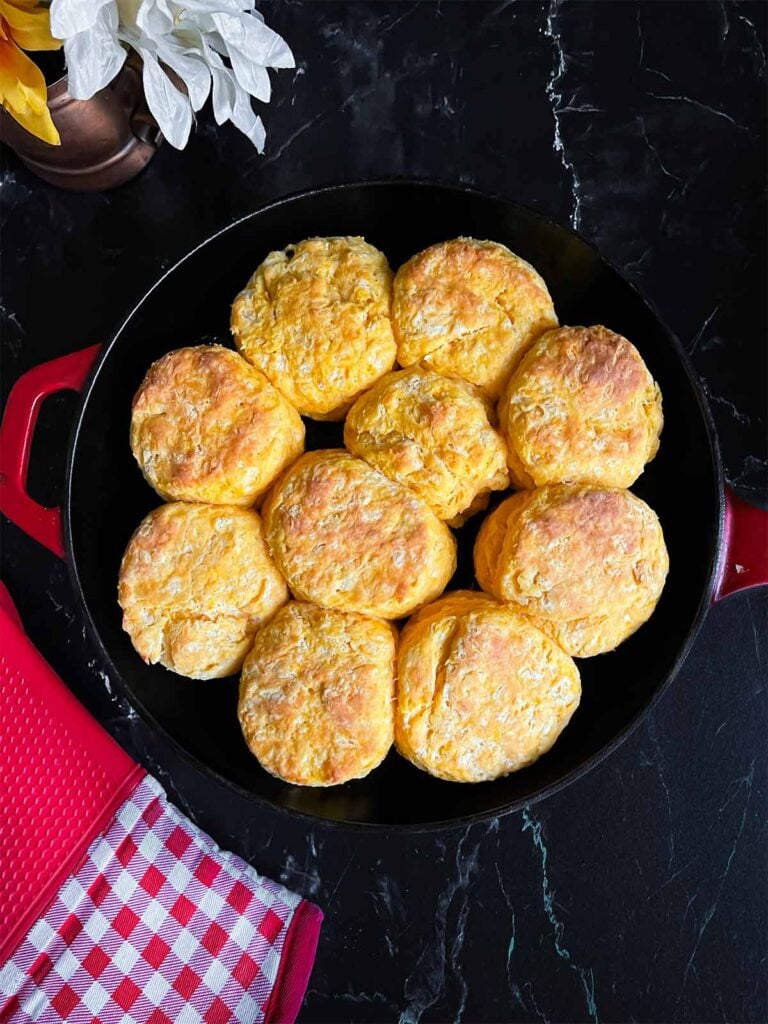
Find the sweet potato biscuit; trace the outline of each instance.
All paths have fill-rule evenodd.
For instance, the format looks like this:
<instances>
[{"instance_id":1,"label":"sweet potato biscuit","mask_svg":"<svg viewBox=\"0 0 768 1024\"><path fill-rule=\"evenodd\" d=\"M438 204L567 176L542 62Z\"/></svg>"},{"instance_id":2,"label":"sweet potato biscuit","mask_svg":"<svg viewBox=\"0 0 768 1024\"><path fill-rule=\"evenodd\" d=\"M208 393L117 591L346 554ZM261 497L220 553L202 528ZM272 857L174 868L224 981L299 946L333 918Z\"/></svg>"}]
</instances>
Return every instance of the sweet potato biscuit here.
<instances>
[{"instance_id":1,"label":"sweet potato biscuit","mask_svg":"<svg viewBox=\"0 0 768 1024\"><path fill-rule=\"evenodd\" d=\"M557 484L511 496L487 517L478 535L474 552L476 576L482 588L499 600L518 607L558 641L570 655L584 657L611 650L639 627L652 613L661 594L668 570L668 558L660 522L651 508L629 491Z\"/></svg>"},{"instance_id":2,"label":"sweet potato biscuit","mask_svg":"<svg viewBox=\"0 0 768 1024\"><path fill-rule=\"evenodd\" d=\"M397 272L393 288L392 319L399 363L403 366L419 363L443 375L464 379L480 387L489 398L496 400L523 352L538 335L558 324L546 283L532 266L497 242L460 238L432 246L408 260Z\"/></svg>"},{"instance_id":3,"label":"sweet potato biscuit","mask_svg":"<svg viewBox=\"0 0 768 1024\"><path fill-rule=\"evenodd\" d=\"M347 448L392 479L410 488L431 507L438 517L456 525L470 513L486 506L490 491L504 489L508 484L505 444L500 434L490 425L487 405L473 386L417 367L388 374L356 401L345 420L344 439Z\"/></svg>"},{"instance_id":4,"label":"sweet potato biscuit","mask_svg":"<svg viewBox=\"0 0 768 1024\"><path fill-rule=\"evenodd\" d=\"M393 619L405 616L442 592L456 566L456 543L450 531L417 496L343 449L305 453L278 481L265 499L263 510L268 544L295 597L328 607Z\"/></svg>"},{"instance_id":5,"label":"sweet potato biscuit","mask_svg":"<svg viewBox=\"0 0 768 1024\"><path fill-rule=\"evenodd\" d=\"M579 704L581 688L578 670L569 656L530 621L516 611L474 591L456 591L423 608L404 628L398 655L398 695L395 724L397 750L423 770L449 781L474 782L490 780L527 766L551 748Z\"/></svg>"},{"instance_id":6,"label":"sweet potato biscuit","mask_svg":"<svg viewBox=\"0 0 768 1024\"><path fill-rule=\"evenodd\" d=\"M159 663L182 675L198 679L220 678L238 671L252 641L256 628L288 600L287 585L269 557L260 517L255 511L231 506L173 503L161 506L146 517L132 536L122 561L119 582L119 602L123 610L123 626L140 656L148 663Z\"/></svg>"},{"instance_id":7,"label":"sweet potato biscuit","mask_svg":"<svg viewBox=\"0 0 768 1024\"><path fill-rule=\"evenodd\" d=\"M341 419L356 397L394 366L396 351L390 319L392 273L383 254L359 237L312 238L269 254L232 305L231 326L238 351L257 367L303 415L322 420Z\"/></svg>"},{"instance_id":8,"label":"sweet potato biscuit","mask_svg":"<svg viewBox=\"0 0 768 1024\"><path fill-rule=\"evenodd\" d=\"M390 624L358 614L320 608L307 603L291 602L258 632L242 671L238 715L247 745L266 770L289 783L307 786L330 786L365 776L384 759L393 742L395 659L395 630Z\"/></svg>"},{"instance_id":9,"label":"sweet potato biscuit","mask_svg":"<svg viewBox=\"0 0 768 1024\"><path fill-rule=\"evenodd\" d=\"M263 375L233 351L218 345L201 345L172 351L151 365L133 401L130 436L132 451L147 481L164 499L251 506L282 470L302 453L304 446L304 427L299 415Z\"/></svg>"},{"instance_id":10,"label":"sweet potato biscuit","mask_svg":"<svg viewBox=\"0 0 768 1024\"><path fill-rule=\"evenodd\" d=\"M500 426L507 439L513 483L528 489L556 482L581 483L605 487L629 487L657 453L663 420L660 391L635 347L627 339L601 326L585 327L565 327L547 332L535 342L511 377L499 407Z\"/></svg>"}]
</instances>

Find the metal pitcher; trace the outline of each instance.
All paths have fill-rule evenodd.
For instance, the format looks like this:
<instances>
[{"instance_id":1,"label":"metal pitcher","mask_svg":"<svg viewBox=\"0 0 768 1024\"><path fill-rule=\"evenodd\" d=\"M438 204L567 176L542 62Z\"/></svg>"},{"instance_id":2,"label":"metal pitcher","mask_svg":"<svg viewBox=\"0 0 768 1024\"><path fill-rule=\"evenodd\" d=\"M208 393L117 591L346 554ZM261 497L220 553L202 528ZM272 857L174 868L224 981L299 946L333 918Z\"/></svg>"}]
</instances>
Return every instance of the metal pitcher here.
<instances>
[{"instance_id":1,"label":"metal pitcher","mask_svg":"<svg viewBox=\"0 0 768 1024\"><path fill-rule=\"evenodd\" d=\"M136 176L154 156L162 137L146 106L142 85L140 61L129 58L114 81L87 100L77 100L69 95L66 75L48 87L48 106L61 138L61 146L52 146L38 139L23 128L4 110L0 107L0 139L14 150L26 166L42 179L61 188L79 191L100 191L121 185Z\"/></svg>"}]
</instances>

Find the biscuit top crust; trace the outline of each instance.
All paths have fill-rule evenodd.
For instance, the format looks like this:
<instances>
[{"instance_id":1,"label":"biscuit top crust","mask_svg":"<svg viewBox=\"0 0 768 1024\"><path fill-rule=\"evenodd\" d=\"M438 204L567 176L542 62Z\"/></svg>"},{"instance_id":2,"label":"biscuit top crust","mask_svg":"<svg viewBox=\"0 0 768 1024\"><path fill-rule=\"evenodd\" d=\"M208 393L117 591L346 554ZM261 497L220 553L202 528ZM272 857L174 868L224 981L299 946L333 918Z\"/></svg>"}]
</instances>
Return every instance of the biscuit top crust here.
<instances>
[{"instance_id":1,"label":"biscuit top crust","mask_svg":"<svg viewBox=\"0 0 768 1024\"><path fill-rule=\"evenodd\" d=\"M625 338L599 325L591 327L566 327L547 332L534 343L511 378L499 408L500 425L510 445L509 461L515 483L528 488L554 482L569 482L621 487L630 486L657 452L663 421L660 392L636 348Z\"/></svg>"},{"instance_id":2,"label":"biscuit top crust","mask_svg":"<svg viewBox=\"0 0 768 1024\"><path fill-rule=\"evenodd\" d=\"M409 487L431 506L440 519L450 520L466 510L480 493L506 488L509 479L506 467L506 444L489 421L490 409L477 390L465 382L444 377L417 367L385 375L369 392L359 398L349 413L345 424L344 439L348 448L393 479Z\"/></svg>"},{"instance_id":3,"label":"biscuit top crust","mask_svg":"<svg viewBox=\"0 0 768 1024\"><path fill-rule=\"evenodd\" d=\"M364 775L384 758L393 741L395 658L395 630L389 624L354 613L323 609L306 603L290 602L258 633L243 668L238 712L246 741L265 768L287 781L307 785L331 785Z\"/></svg>"},{"instance_id":4,"label":"biscuit top crust","mask_svg":"<svg viewBox=\"0 0 768 1024\"><path fill-rule=\"evenodd\" d=\"M311 238L269 254L232 305L231 327L238 350L266 376L302 414L319 419L341 419L355 398L395 364L396 349L390 319L392 274L384 254L359 237Z\"/></svg>"},{"instance_id":5,"label":"biscuit top crust","mask_svg":"<svg viewBox=\"0 0 768 1024\"><path fill-rule=\"evenodd\" d=\"M448 529L416 495L344 450L308 452L292 466L270 492L263 507L268 542L295 595L327 607L337 607L387 618L401 617L441 592L455 567L455 540Z\"/></svg>"},{"instance_id":6,"label":"biscuit top crust","mask_svg":"<svg viewBox=\"0 0 768 1024\"><path fill-rule=\"evenodd\" d=\"M398 661L399 684L396 718L396 741L399 749L416 764L435 775L455 781L474 782L498 777L531 763L550 748L578 705L580 694L579 674L573 662L555 643L518 612L476 592L456 591L423 608L403 629Z\"/></svg>"},{"instance_id":7,"label":"biscuit top crust","mask_svg":"<svg viewBox=\"0 0 768 1024\"><path fill-rule=\"evenodd\" d=\"M148 662L158 662L182 674L205 680L238 671L257 626L270 617L289 598L286 583L273 563L266 546L261 518L253 510L227 506L169 503L148 514L132 536L122 560L119 583L119 601L124 613L123 624L139 654Z\"/></svg>"},{"instance_id":8,"label":"biscuit top crust","mask_svg":"<svg viewBox=\"0 0 768 1024\"><path fill-rule=\"evenodd\" d=\"M303 452L304 426L298 413L261 374L235 352L220 345L201 345L172 351L152 364L132 402L131 447L147 480L161 496L172 500L201 501L223 504L251 505L284 467Z\"/></svg>"},{"instance_id":9,"label":"biscuit top crust","mask_svg":"<svg viewBox=\"0 0 768 1024\"><path fill-rule=\"evenodd\" d=\"M531 614L555 620L570 620L605 614L636 604L646 604L661 591L668 566L666 551L658 517L642 500L621 489L602 490L564 485L554 485L534 491L518 493L501 504L483 524L476 545L476 571L481 585L500 599L516 604Z\"/></svg>"},{"instance_id":10,"label":"biscuit top crust","mask_svg":"<svg viewBox=\"0 0 768 1024\"><path fill-rule=\"evenodd\" d=\"M465 379L478 386L492 399L497 398L519 358L534 338L558 323L545 282L532 266L499 243L463 237L434 245L412 257L397 271L393 289L393 324L398 347L398 360L404 367L418 362L444 375Z\"/></svg>"}]
</instances>

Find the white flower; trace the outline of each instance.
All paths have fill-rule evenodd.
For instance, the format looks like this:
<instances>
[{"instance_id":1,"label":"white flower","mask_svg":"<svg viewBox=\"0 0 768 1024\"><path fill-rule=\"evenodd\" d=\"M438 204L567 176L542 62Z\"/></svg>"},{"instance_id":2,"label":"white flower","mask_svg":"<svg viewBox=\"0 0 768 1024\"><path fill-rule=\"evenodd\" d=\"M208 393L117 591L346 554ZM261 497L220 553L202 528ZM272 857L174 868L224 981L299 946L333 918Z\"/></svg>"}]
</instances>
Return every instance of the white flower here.
<instances>
[{"instance_id":1,"label":"white flower","mask_svg":"<svg viewBox=\"0 0 768 1024\"><path fill-rule=\"evenodd\" d=\"M267 68L294 68L294 57L284 40L267 26L251 0L51 0L50 17L53 35L64 41L70 94L77 99L88 99L111 82L124 63L127 46L136 50L143 60L143 83L147 104L169 144L180 149L186 146L195 112L201 109L211 92L215 119L219 125L230 119L262 152L266 136L261 119L253 112L251 97L267 103L272 92ZM165 69L170 69L184 85L186 94L174 82Z\"/></svg>"}]
</instances>

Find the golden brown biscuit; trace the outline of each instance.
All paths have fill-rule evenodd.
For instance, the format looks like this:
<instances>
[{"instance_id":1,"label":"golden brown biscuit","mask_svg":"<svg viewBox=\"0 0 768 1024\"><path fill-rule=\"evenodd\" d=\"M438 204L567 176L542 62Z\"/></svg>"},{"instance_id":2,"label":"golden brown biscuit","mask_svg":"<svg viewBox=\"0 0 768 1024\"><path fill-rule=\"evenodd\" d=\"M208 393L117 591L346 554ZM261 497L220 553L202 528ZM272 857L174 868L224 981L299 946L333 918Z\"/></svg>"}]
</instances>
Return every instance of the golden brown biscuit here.
<instances>
[{"instance_id":1,"label":"golden brown biscuit","mask_svg":"<svg viewBox=\"0 0 768 1024\"><path fill-rule=\"evenodd\" d=\"M448 781L475 782L491 780L527 766L551 748L579 704L581 690L578 670L570 657L525 617L477 592L456 591L423 608L404 628L398 655L398 693L394 736L399 751L421 769Z\"/></svg>"},{"instance_id":2,"label":"golden brown biscuit","mask_svg":"<svg viewBox=\"0 0 768 1024\"><path fill-rule=\"evenodd\" d=\"M456 567L456 543L450 531L419 498L345 450L307 452L283 475L266 497L263 512L268 544L277 564L286 577L294 596L327 607L392 619L404 616L441 593Z\"/></svg>"},{"instance_id":3,"label":"golden brown biscuit","mask_svg":"<svg viewBox=\"0 0 768 1024\"><path fill-rule=\"evenodd\" d=\"M164 499L251 506L283 469L301 454L304 448L304 427L299 415L265 377L233 351L218 345L201 345L172 351L151 365L133 401L130 436L132 451L147 481Z\"/></svg>"},{"instance_id":4,"label":"golden brown biscuit","mask_svg":"<svg viewBox=\"0 0 768 1024\"><path fill-rule=\"evenodd\" d=\"M307 786L330 786L365 776L384 759L393 742L395 659L395 630L389 624L354 613L323 609L310 604L291 602L257 632L252 649L246 659L241 680L238 714L247 746L267 771L289 783Z\"/></svg>"},{"instance_id":5,"label":"golden brown biscuit","mask_svg":"<svg viewBox=\"0 0 768 1024\"><path fill-rule=\"evenodd\" d=\"M443 375L464 379L480 387L489 398L497 399L522 353L538 335L558 324L546 283L532 266L497 242L460 238L432 246L408 260L397 272L393 288L392 319L399 363L404 366L419 363Z\"/></svg>"},{"instance_id":6,"label":"golden brown biscuit","mask_svg":"<svg viewBox=\"0 0 768 1024\"><path fill-rule=\"evenodd\" d=\"M262 522L256 511L229 506L175 503L162 506L148 514L133 535L123 557L119 581L119 602L123 610L123 625L139 655L148 663L159 663L176 672L197 679L217 678L238 672L257 627L271 616L288 598L287 586L270 558L264 539Z\"/></svg>"},{"instance_id":7,"label":"golden brown biscuit","mask_svg":"<svg viewBox=\"0 0 768 1024\"><path fill-rule=\"evenodd\" d=\"M392 273L384 255L359 237L311 238L280 251L270 253L235 300L232 310L231 327L238 350L265 375L303 415L322 420L341 419L356 397L394 366L396 351L390 319Z\"/></svg>"},{"instance_id":8,"label":"golden brown biscuit","mask_svg":"<svg viewBox=\"0 0 768 1024\"><path fill-rule=\"evenodd\" d=\"M487 505L490 492L508 487L505 444L498 432L490 425L487 405L474 386L416 367L388 374L355 402L346 419L343 437L347 448L392 479L408 487L430 506L439 518L458 526L468 515Z\"/></svg>"},{"instance_id":9,"label":"golden brown biscuit","mask_svg":"<svg viewBox=\"0 0 768 1024\"><path fill-rule=\"evenodd\" d=\"M518 606L574 656L585 657L613 649L643 623L653 611L660 596L668 570L668 558L661 526L653 510L630 492L620 489L598 490L587 487L559 484L511 496L489 515L478 534L474 552L476 576L481 586L499 600Z\"/></svg>"},{"instance_id":10,"label":"golden brown biscuit","mask_svg":"<svg viewBox=\"0 0 768 1024\"><path fill-rule=\"evenodd\" d=\"M533 344L510 379L499 407L500 426L507 439L513 483L529 489L558 481L609 487L630 487L657 452L663 420L660 391L635 347L626 339L601 326L587 327L566 327L547 332Z\"/></svg>"}]
</instances>

